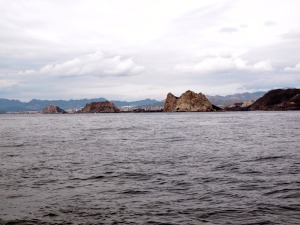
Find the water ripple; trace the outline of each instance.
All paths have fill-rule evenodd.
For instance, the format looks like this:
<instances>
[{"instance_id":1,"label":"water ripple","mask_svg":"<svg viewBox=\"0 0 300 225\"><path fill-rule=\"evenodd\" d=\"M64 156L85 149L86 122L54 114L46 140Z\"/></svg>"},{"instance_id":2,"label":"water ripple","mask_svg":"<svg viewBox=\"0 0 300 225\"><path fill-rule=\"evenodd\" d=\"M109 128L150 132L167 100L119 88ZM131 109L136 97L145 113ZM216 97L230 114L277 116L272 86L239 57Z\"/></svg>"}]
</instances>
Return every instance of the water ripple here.
<instances>
[{"instance_id":1,"label":"water ripple","mask_svg":"<svg viewBox=\"0 0 300 225\"><path fill-rule=\"evenodd\" d=\"M300 169L300 128L300 116L298 112L244 112L239 113L109 114L85 115L25 115L1 115L0 122L0 225L23 224L75 224L184 224L191 225L205 224L209 225L228 224L300 224L300 183L299 179Z\"/></svg>"}]
</instances>

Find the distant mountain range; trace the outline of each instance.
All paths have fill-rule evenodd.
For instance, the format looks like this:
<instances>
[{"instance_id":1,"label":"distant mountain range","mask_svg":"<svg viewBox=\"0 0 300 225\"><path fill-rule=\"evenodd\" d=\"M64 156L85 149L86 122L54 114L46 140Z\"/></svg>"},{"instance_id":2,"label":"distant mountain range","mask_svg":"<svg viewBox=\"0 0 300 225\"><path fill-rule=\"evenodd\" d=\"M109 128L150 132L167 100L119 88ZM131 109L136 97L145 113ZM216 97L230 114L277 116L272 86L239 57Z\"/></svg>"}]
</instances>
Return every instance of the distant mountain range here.
<instances>
[{"instance_id":1,"label":"distant mountain range","mask_svg":"<svg viewBox=\"0 0 300 225\"><path fill-rule=\"evenodd\" d=\"M104 98L85 99L75 100L40 100L34 99L28 102L22 102L18 100L12 100L0 98L0 112L10 112L33 111L42 111L46 107L51 104L56 105L66 110L71 109L80 109L88 103L95 102L108 101ZM233 105L234 103L243 102L247 100L256 100L264 95L267 92L256 92L254 93L245 93L223 96L215 95L217 96L206 96L212 104L217 105ZM145 100L133 101L111 101L119 108L128 106L129 107L164 107L164 101L159 101L152 99L143 99Z\"/></svg>"},{"instance_id":2,"label":"distant mountain range","mask_svg":"<svg viewBox=\"0 0 300 225\"><path fill-rule=\"evenodd\" d=\"M0 112L10 112L33 111L41 111L46 107L51 104L58 106L61 108L66 110L71 109L80 109L84 107L87 103L107 101L105 98L84 99L76 100L40 100L34 99L29 102L22 102L18 100L14 100L2 99L0 97ZM133 107L146 106L150 106L158 104L161 104L161 102L156 100L149 99L145 99L145 100L126 102L128 101L111 101L118 107L126 107L124 106Z\"/></svg>"},{"instance_id":3,"label":"distant mountain range","mask_svg":"<svg viewBox=\"0 0 300 225\"><path fill-rule=\"evenodd\" d=\"M212 96L206 95L206 96L211 103L215 105L219 105L228 106L232 105L236 103L240 103L245 101L250 100L256 101L259 98L263 96L267 92L257 92L251 93L245 92L247 93L242 93L224 96L216 95L217 96Z\"/></svg>"}]
</instances>

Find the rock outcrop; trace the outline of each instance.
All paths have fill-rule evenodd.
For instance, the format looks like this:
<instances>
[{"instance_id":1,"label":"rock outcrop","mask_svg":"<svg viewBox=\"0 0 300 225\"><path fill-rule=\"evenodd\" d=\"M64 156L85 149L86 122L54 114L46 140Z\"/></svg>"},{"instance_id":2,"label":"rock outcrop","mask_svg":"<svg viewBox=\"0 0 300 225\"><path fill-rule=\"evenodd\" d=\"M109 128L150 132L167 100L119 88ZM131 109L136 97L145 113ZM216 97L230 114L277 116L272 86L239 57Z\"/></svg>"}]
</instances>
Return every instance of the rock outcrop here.
<instances>
[{"instance_id":1,"label":"rock outcrop","mask_svg":"<svg viewBox=\"0 0 300 225\"><path fill-rule=\"evenodd\" d=\"M258 110L275 111L296 110L300 110L300 89L276 89L270 91L260 98L254 103L249 107L249 110Z\"/></svg>"},{"instance_id":2,"label":"rock outcrop","mask_svg":"<svg viewBox=\"0 0 300 225\"><path fill-rule=\"evenodd\" d=\"M84 108L79 111L79 113L117 113L121 111L113 104L114 103L107 101L103 101L105 102L94 102L86 104Z\"/></svg>"},{"instance_id":3,"label":"rock outcrop","mask_svg":"<svg viewBox=\"0 0 300 225\"><path fill-rule=\"evenodd\" d=\"M66 111L57 106L54 105L51 105L47 106L47 107L43 109L42 113L45 114L62 114L67 113Z\"/></svg>"},{"instance_id":4,"label":"rock outcrop","mask_svg":"<svg viewBox=\"0 0 300 225\"><path fill-rule=\"evenodd\" d=\"M243 103L241 106L243 108L251 106L254 102L253 100L248 100L244 102Z\"/></svg>"},{"instance_id":5,"label":"rock outcrop","mask_svg":"<svg viewBox=\"0 0 300 225\"><path fill-rule=\"evenodd\" d=\"M236 103L233 105L224 107L224 110L227 111L249 111L249 107L254 103L252 100L248 100L242 103Z\"/></svg>"},{"instance_id":6,"label":"rock outcrop","mask_svg":"<svg viewBox=\"0 0 300 225\"><path fill-rule=\"evenodd\" d=\"M172 93L168 93L167 97L165 101L164 110L164 112L206 112L215 111L217 110L213 108L213 106L205 96L201 93L196 93L189 90L188 90L179 97L174 96Z\"/></svg>"}]
</instances>

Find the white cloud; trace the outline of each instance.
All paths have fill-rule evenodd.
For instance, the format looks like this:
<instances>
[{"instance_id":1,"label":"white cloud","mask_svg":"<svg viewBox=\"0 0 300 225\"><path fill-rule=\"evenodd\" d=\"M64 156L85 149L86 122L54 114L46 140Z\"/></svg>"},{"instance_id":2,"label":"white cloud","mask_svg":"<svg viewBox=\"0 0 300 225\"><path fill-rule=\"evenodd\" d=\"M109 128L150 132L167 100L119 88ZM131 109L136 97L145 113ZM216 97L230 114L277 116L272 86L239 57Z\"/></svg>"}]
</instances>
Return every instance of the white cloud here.
<instances>
[{"instance_id":1,"label":"white cloud","mask_svg":"<svg viewBox=\"0 0 300 225\"><path fill-rule=\"evenodd\" d=\"M284 68L284 71L293 72L300 72L300 62L293 67L288 67Z\"/></svg>"},{"instance_id":2,"label":"white cloud","mask_svg":"<svg viewBox=\"0 0 300 225\"><path fill-rule=\"evenodd\" d=\"M270 60L257 62L251 65L247 61L240 58L232 58L218 57L214 57L212 58L206 58L200 62L199 63L189 64L180 64L176 66L175 65L175 69L182 72L191 73L210 73L223 72L233 70L247 71L258 72L265 72L274 70L274 68L273 68Z\"/></svg>"},{"instance_id":3,"label":"white cloud","mask_svg":"<svg viewBox=\"0 0 300 225\"><path fill-rule=\"evenodd\" d=\"M251 71L255 71L264 72L273 71L274 69L270 60L265 60L267 61L261 61L256 63L252 66L248 66L249 70Z\"/></svg>"},{"instance_id":4,"label":"white cloud","mask_svg":"<svg viewBox=\"0 0 300 225\"><path fill-rule=\"evenodd\" d=\"M0 79L0 88L10 88L18 85L18 82L15 80L4 79Z\"/></svg>"},{"instance_id":5,"label":"white cloud","mask_svg":"<svg viewBox=\"0 0 300 225\"><path fill-rule=\"evenodd\" d=\"M119 56L112 57L106 56L101 52L96 52L96 53L85 55L62 63L54 64L48 64L44 66L38 70L31 70L20 71L19 73L23 75L42 75L58 77L67 77L91 75L96 76L107 76L116 75L114 76L130 75L138 73L144 70L144 67L136 64L131 58L123 59Z\"/></svg>"}]
</instances>

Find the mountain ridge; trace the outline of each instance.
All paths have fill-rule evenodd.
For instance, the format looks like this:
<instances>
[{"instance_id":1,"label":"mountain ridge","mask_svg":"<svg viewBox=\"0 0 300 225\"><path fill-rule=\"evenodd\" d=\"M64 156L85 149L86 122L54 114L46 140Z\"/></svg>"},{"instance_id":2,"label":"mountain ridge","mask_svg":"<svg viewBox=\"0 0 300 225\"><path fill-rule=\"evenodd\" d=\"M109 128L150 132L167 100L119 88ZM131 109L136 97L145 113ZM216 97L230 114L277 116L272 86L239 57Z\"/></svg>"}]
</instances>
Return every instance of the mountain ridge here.
<instances>
[{"instance_id":1,"label":"mountain ridge","mask_svg":"<svg viewBox=\"0 0 300 225\"><path fill-rule=\"evenodd\" d=\"M243 93L239 93L230 95L223 96L217 95L212 96L210 95L206 95L206 96L211 103L215 105L219 105L228 106L236 104L234 103L239 103L244 102L248 100L252 100L255 101L268 92L258 91L260 92L255 92L251 93L247 92Z\"/></svg>"},{"instance_id":2,"label":"mountain ridge","mask_svg":"<svg viewBox=\"0 0 300 225\"><path fill-rule=\"evenodd\" d=\"M13 99L8 99L0 98L0 112L10 112L33 111L41 111L50 104L57 105L66 110L71 109L80 109L84 107L87 103L96 102L100 102L107 101L107 99L102 97L95 98L87 99L87 98L75 100L74 99L66 100L45 100L33 99L28 102L23 102L19 100ZM218 95L212 96L207 94L206 96L211 103L215 105L233 105L234 103L243 102L247 100L255 100L262 96L267 92L256 92L250 93L246 92L244 93L239 93L231 95L224 96ZM147 98L148 99L133 101L128 101L112 100L111 102L115 104L118 108L125 107L163 107L165 100L158 100Z\"/></svg>"},{"instance_id":3,"label":"mountain ridge","mask_svg":"<svg viewBox=\"0 0 300 225\"><path fill-rule=\"evenodd\" d=\"M93 102L104 102L108 100L102 97L98 98L87 99L87 98L76 100L70 99L72 100L43 100L33 99L28 102L22 102L19 100L14 100L16 99L11 100L2 98L0 98L0 112L10 112L33 111L41 111L49 105L56 105L66 110L73 109L79 109L83 108L87 104ZM142 100L134 101L126 101L112 100L111 102L115 104L118 107L126 107L124 106L132 107L136 107L154 105L161 102L150 98Z\"/></svg>"}]
</instances>

